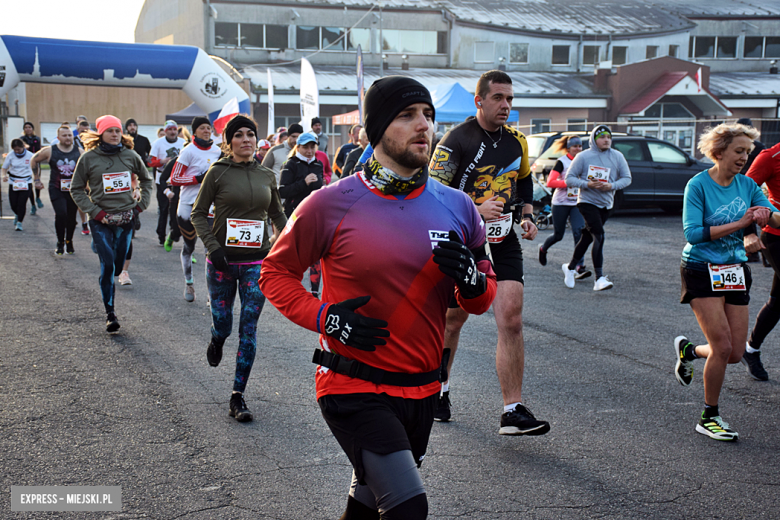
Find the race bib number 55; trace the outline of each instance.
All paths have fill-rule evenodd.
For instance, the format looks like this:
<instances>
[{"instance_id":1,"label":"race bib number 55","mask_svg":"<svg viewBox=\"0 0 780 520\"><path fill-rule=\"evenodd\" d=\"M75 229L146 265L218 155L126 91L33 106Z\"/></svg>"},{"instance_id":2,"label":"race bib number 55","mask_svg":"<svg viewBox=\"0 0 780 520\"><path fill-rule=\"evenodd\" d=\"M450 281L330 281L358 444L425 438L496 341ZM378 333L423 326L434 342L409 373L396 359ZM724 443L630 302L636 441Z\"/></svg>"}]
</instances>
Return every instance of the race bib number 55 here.
<instances>
[{"instance_id":1,"label":"race bib number 55","mask_svg":"<svg viewBox=\"0 0 780 520\"><path fill-rule=\"evenodd\" d=\"M131 188L131 177L130 172L121 172L117 173L107 173L102 175L104 193L108 195L113 194L117 194L125 192L130 192Z\"/></svg>"},{"instance_id":2,"label":"race bib number 55","mask_svg":"<svg viewBox=\"0 0 780 520\"><path fill-rule=\"evenodd\" d=\"M231 219L227 219L226 245L233 247L259 248L263 245L264 227L265 223L263 221Z\"/></svg>"}]
</instances>

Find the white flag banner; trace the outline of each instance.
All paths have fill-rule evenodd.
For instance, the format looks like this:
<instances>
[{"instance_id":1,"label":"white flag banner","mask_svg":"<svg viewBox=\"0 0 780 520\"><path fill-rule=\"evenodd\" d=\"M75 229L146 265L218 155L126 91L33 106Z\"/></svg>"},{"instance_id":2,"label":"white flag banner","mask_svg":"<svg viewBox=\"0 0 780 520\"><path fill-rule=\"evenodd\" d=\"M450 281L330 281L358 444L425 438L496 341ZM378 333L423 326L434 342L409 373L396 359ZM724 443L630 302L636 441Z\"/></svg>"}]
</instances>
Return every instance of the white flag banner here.
<instances>
[{"instance_id":1,"label":"white flag banner","mask_svg":"<svg viewBox=\"0 0 780 520\"><path fill-rule=\"evenodd\" d=\"M267 68L267 78L268 86L267 84L268 98L268 126L267 130L266 135L268 135L275 132L275 121L274 98L274 93L272 77L272 72L270 68Z\"/></svg>"},{"instance_id":2,"label":"white flag banner","mask_svg":"<svg viewBox=\"0 0 780 520\"><path fill-rule=\"evenodd\" d=\"M311 120L315 117L319 117L319 93L315 73L312 66L308 60L304 58L301 61L300 93L301 111L301 123L305 132L311 131Z\"/></svg>"}]
</instances>

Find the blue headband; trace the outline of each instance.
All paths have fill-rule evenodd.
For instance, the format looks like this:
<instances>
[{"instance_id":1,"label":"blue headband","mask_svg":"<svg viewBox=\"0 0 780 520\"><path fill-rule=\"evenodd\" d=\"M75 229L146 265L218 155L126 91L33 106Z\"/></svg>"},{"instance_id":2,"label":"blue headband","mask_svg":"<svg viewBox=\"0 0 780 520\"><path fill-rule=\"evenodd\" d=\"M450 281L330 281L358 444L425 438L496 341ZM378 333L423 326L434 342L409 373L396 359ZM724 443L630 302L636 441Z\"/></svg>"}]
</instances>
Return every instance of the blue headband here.
<instances>
[{"instance_id":1,"label":"blue headband","mask_svg":"<svg viewBox=\"0 0 780 520\"><path fill-rule=\"evenodd\" d=\"M578 145L582 145L582 140L577 136L573 136L568 139L567 144L567 148Z\"/></svg>"}]
</instances>

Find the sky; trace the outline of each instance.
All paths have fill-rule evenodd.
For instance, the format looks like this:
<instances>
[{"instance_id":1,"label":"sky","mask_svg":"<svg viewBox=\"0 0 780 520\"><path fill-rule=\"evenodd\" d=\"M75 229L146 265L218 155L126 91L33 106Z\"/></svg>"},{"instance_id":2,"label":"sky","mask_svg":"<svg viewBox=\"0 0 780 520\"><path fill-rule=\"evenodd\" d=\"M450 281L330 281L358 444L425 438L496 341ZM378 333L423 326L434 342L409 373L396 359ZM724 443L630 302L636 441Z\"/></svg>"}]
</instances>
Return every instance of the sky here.
<instances>
[{"instance_id":1,"label":"sky","mask_svg":"<svg viewBox=\"0 0 780 520\"><path fill-rule=\"evenodd\" d=\"M0 16L0 35L13 35L65 39L133 43L135 28L144 0L80 0L68 3L61 0L34 0L32 11L27 10L25 16ZM9 4L21 5L13 0L0 0L1 11L6 11Z\"/></svg>"}]
</instances>

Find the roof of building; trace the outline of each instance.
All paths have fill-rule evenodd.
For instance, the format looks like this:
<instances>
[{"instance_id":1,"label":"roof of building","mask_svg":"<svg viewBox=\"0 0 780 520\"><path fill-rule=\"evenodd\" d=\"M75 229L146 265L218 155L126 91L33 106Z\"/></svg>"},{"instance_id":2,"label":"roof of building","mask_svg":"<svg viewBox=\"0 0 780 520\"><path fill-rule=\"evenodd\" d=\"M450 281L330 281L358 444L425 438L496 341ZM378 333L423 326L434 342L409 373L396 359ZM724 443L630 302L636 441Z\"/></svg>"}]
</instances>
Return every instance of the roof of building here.
<instances>
[{"instance_id":1,"label":"roof of building","mask_svg":"<svg viewBox=\"0 0 780 520\"><path fill-rule=\"evenodd\" d=\"M662 97L675 85L689 74L683 71L675 71L673 72L666 72L646 89L625 106L620 109L620 113L630 114L641 113L656 102Z\"/></svg>"},{"instance_id":2,"label":"roof of building","mask_svg":"<svg viewBox=\"0 0 780 520\"><path fill-rule=\"evenodd\" d=\"M543 72L508 72L513 82L513 86L516 97L526 96L531 97L548 96L569 97L573 96L604 97L593 93L593 76L567 73ZM482 71L455 69L428 69L418 68L407 70L393 68L384 71L384 76L395 75L411 76L430 88L442 84L460 83L468 92L475 92L477 83ZM250 78L254 85L267 90L267 68L272 68L274 91L300 91L300 66L271 66L258 65L244 68L241 73ZM345 66L322 66L314 65L320 93L355 93L357 88L355 67ZM364 72L364 84L366 88L380 77L378 67L365 67Z\"/></svg>"},{"instance_id":3,"label":"roof of building","mask_svg":"<svg viewBox=\"0 0 780 520\"><path fill-rule=\"evenodd\" d=\"M780 75L767 73L763 72L759 73L751 72L729 72L727 73L714 73L710 75L710 89L715 95L721 97L748 96L768 96L777 97L780 93Z\"/></svg>"},{"instance_id":4,"label":"roof of building","mask_svg":"<svg viewBox=\"0 0 780 520\"><path fill-rule=\"evenodd\" d=\"M502 27L508 30L530 31L566 35L633 35L685 30L693 26L688 18L715 17L768 17L780 15L780 2L776 0L709 0L705 2L686 0L657 0L650 2L643 0L526 0L384 0L384 9L403 9L448 10L460 21ZM294 0L290 5L327 5L369 8L376 5L376 0Z\"/></svg>"}]
</instances>

